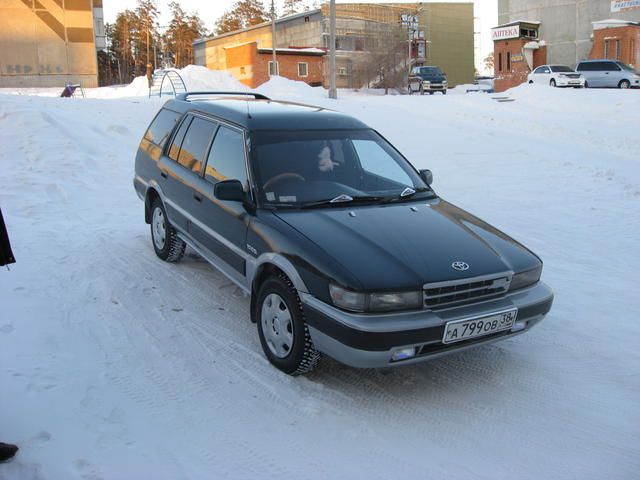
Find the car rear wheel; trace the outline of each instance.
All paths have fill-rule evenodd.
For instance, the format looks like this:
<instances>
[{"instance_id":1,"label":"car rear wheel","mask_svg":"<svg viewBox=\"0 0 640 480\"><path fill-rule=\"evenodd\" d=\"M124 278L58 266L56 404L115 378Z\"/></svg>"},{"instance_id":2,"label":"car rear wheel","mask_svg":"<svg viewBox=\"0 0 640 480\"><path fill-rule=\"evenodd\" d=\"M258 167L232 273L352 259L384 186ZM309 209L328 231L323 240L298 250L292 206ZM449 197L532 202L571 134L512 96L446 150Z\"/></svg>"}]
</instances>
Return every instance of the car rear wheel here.
<instances>
[{"instance_id":1,"label":"car rear wheel","mask_svg":"<svg viewBox=\"0 0 640 480\"><path fill-rule=\"evenodd\" d=\"M411 95L413 94L413 90L412 89L411 84L408 84L408 94Z\"/></svg>"},{"instance_id":2,"label":"car rear wheel","mask_svg":"<svg viewBox=\"0 0 640 480\"><path fill-rule=\"evenodd\" d=\"M589 88L589 85L587 81L585 81L584 86L584 88Z\"/></svg>"},{"instance_id":3,"label":"car rear wheel","mask_svg":"<svg viewBox=\"0 0 640 480\"><path fill-rule=\"evenodd\" d=\"M550 84L551 87L555 87L557 86L556 83L555 79L551 79Z\"/></svg>"},{"instance_id":4,"label":"car rear wheel","mask_svg":"<svg viewBox=\"0 0 640 480\"><path fill-rule=\"evenodd\" d=\"M159 198L155 198L151 208L151 231L152 241L156 255L161 259L168 262L176 262L180 260L184 254L186 246L184 242L177 236L177 232L170 224L166 215L166 211L162 202Z\"/></svg>"},{"instance_id":5,"label":"car rear wheel","mask_svg":"<svg viewBox=\"0 0 640 480\"><path fill-rule=\"evenodd\" d=\"M294 287L290 280L284 275L272 276L264 282L258 291L254 314L256 319L260 341L266 357L274 366L285 373L292 375L306 374L314 369L320 358L319 352L314 348L308 328L306 324L300 300Z\"/></svg>"},{"instance_id":6,"label":"car rear wheel","mask_svg":"<svg viewBox=\"0 0 640 480\"><path fill-rule=\"evenodd\" d=\"M424 93L424 87L421 85L420 84L419 91L420 95L424 95L425 91Z\"/></svg>"},{"instance_id":7,"label":"car rear wheel","mask_svg":"<svg viewBox=\"0 0 640 480\"><path fill-rule=\"evenodd\" d=\"M620 80L618 87L621 89L626 89L630 88L630 82L627 80L622 80L621 82Z\"/></svg>"}]
</instances>

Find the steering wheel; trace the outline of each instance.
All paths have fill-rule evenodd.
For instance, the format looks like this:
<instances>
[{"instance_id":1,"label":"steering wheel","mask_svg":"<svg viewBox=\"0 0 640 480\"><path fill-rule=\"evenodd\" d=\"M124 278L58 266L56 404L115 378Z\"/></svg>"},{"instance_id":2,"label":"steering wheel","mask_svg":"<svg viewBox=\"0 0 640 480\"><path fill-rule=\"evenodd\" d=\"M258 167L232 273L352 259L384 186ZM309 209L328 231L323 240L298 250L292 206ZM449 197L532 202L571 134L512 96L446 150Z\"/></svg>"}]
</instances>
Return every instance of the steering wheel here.
<instances>
[{"instance_id":1,"label":"steering wheel","mask_svg":"<svg viewBox=\"0 0 640 480\"><path fill-rule=\"evenodd\" d=\"M287 180L292 180L294 179L305 182L305 178L299 174L291 172L286 172L277 175L269 179L263 186L263 190L269 190L275 184L282 181Z\"/></svg>"}]
</instances>

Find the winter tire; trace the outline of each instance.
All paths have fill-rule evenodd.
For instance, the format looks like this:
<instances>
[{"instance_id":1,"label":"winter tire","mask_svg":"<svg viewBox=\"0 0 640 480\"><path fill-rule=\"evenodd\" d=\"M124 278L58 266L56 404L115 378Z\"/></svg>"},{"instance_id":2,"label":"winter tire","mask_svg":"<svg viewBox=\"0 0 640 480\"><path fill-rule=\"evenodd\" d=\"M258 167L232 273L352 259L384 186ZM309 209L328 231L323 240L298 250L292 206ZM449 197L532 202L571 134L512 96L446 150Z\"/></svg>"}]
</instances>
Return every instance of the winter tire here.
<instances>
[{"instance_id":1,"label":"winter tire","mask_svg":"<svg viewBox=\"0 0 640 480\"><path fill-rule=\"evenodd\" d=\"M551 79L550 84L551 87L555 87L557 86L556 83L555 79Z\"/></svg>"},{"instance_id":2,"label":"winter tire","mask_svg":"<svg viewBox=\"0 0 640 480\"><path fill-rule=\"evenodd\" d=\"M151 231L152 241L156 255L161 259L168 262L176 262L180 260L184 254L186 246L184 242L177 236L177 233L168 220L164 206L160 199L156 198L153 203L151 209Z\"/></svg>"},{"instance_id":3,"label":"winter tire","mask_svg":"<svg viewBox=\"0 0 640 480\"><path fill-rule=\"evenodd\" d=\"M411 84L408 84L408 94L411 95L413 94L413 90L412 89Z\"/></svg>"},{"instance_id":4,"label":"winter tire","mask_svg":"<svg viewBox=\"0 0 640 480\"><path fill-rule=\"evenodd\" d=\"M630 82L627 80L622 80L621 82L620 80L618 87L621 89L629 89L630 87Z\"/></svg>"},{"instance_id":5,"label":"winter tire","mask_svg":"<svg viewBox=\"0 0 640 480\"><path fill-rule=\"evenodd\" d=\"M308 328L305 322L301 302L291 281L284 274L268 278L259 288L254 308L254 318L256 318L260 341L265 355L274 366L285 373L295 376L311 372L318 363L320 355L314 347Z\"/></svg>"},{"instance_id":6,"label":"winter tire","mask_svg":"<svg viewBox=\"0 0 640 480\"><path fill-rule=\"evenodd\" d=\"M424 87L422 85L419 87L419 91L420 95L424 95L425 91L424 93Z\"/></svg>"}]
</instances>

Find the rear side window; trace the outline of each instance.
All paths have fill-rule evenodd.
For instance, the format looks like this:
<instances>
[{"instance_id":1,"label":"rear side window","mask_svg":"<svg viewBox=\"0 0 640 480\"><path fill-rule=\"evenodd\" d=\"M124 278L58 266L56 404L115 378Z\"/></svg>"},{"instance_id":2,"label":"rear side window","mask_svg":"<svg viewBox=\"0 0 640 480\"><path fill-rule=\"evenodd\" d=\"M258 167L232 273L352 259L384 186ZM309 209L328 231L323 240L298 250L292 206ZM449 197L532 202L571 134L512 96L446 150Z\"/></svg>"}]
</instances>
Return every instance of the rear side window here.
<instances>
[{"instance_id":1,"label":"rear side window","mask_svg":"<svg viewBox=\"0 0 640 480\"><path fill-rule=\"evenodd\" d=\"M216 127L215 123L198 117L194 117L190 124L183 141L177 159L178 163L186 168L199 173L204 159L205 152L210 142Z\"/></svg>"},{"instance_id":2,"label":"rear side window","mask_svg":"<svg viewBox=\"0 0 640 480\"><path fill-rule=\"evenodd\" d=\"M205 170L205 178L211 182L215 183L222 180L231 179L240 180L246 187L247 179L245 161L243 136L240 131L223 126L220 126L216 135L209 154Z\"/></svg>"},{"instance_id":3,"label":"rear side window","mask_svg":"<svg viewBox=\"0 0 640 480\"><path fill-rule=\"evenodd\" d=\"M592 64L588 63L579 63L576 69L578 71L593 71Z\"/></svg>"},{"instance_id":4,"label":"rear side window","mask_svg":"<svg viewBox=\"0 0 640 480\"><path fill-rule=\"evenodd\" d=\"M620 71L620 68L616 63L612 62L600 62L604 65L603 66L602 70L609 71Z\"/></svg>"},{"instance_id":5,"label":"rear side window","mask_svg":"<svg viewBox=\"0 0 640 480\"><path fill-rule=\"evenodd\" d=\"M156 116L149 127L144 136L145 139L161 147L163 147L173 129L176 122L180 116L179 113L163 108Z\"/></svg>"},{"instance_id":6,"label":"rear side window","mask_svg":"<svg viewBox=\"0 0 640 480\"><path fill-rule=\"evenodd\" d=\"M168 151L168 157L177 162L180 150L182 144L187 130L193 118L192 116L186 116L179 128L174 137L171 145Z\"/></svg>"}]
</instances>

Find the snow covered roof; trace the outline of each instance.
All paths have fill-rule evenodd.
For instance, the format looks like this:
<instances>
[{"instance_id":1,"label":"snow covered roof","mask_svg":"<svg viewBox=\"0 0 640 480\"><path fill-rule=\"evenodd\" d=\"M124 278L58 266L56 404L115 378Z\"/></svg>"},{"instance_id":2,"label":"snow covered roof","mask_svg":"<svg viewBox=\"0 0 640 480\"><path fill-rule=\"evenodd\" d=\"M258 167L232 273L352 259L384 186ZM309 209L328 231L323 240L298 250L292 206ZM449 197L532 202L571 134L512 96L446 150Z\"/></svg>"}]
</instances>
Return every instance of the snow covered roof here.
<instances>
[{"instance_id":1,"label":"snow covered roof","mask_svg":"<svg viewBox=\"0 0 640 480\"><path fill-rule=\"evenodd\" d=\"M327 53L326 50L319 48L312 47L310 48L276 48L276 53L285 54L311 55L323 55ZM259 48L258 51L260 53L272 53L272 48Z\"/></svg>"},{"instance_id":2,"label":"snow covered roof","mask_svg":"<svg viewBox=\"0 0 640 480\"><path fill-rule=\"evenodd\" d=\"M593 28L595 30L607 28L621 27L622 26L633 25L640 26L640 22L630 21L631 20L609 19L597 21L592 22Z\"/></svg>"},{"instance_id":3,"label":"snow covered roof","mask_svg":"<svg viewBox=\"0 0 640 480\"><path fill-rule=\"evenodd\" d=\"M504 24L502 24L491 28L498 28L512 26L523 24L538 25L542 24L541 23L540 21L524 20L517 20Z\"/></svg>"}]
</instances>

